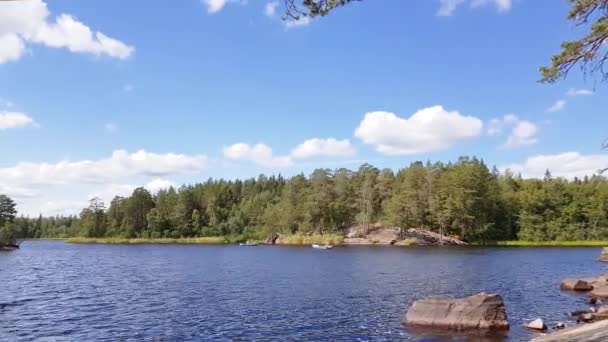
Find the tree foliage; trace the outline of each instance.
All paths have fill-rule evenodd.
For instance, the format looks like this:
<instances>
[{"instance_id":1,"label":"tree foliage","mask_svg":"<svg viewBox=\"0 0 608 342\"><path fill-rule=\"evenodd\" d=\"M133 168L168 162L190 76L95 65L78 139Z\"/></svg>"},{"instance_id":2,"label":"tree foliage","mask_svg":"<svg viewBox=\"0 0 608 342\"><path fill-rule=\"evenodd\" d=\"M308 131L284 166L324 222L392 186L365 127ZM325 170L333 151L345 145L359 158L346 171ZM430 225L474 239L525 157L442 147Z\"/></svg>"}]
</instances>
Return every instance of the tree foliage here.
<instances>
[{"instance_id":1,"label":"tree foliage","mask_svg":"<svg viewBox=\"0 0 608 342\"><path fill-rule=\"evenodd\" d=\"M308 176L300 174L287 179L281 176L261 176L244 180L210 179L202 183L163 190L153 194L140 187L127 197L115 197L107 209L99 199L93 199L78 217L14 218L11 227L16 237L66 237L70 236L168 238L228 235L263 239L272 233L291 234L344 234L353 226L369 228L376 223L403 228L415 227L460 237L468 241L484 241L522 239L538 241L555 240L608 240L608 181L602 175L571 180L555 178L548 171L543 179L524 179L507 171L501 173L495 168L488 168L482 160L472 157L462 157L453 163L415 162L395 172L389 169L381 170L367 163L354 171L346 169L317 169Z\"/></svg>"},{"instance_id":2,"label":"tree foliage","mask_svg":"<svg viewBox=\"0 0 608 342\"><path fill-rule=\"evenodd\" d=\"M594 73L599 72L603 80L608 79L608 71L604 66L608 59L608 0L569 0L572 6L567 18L577 26L582 26L589 29L584 36L578 39L570 41L566 41L561 44L561 51L552 57L550 66L540 67L542 77L541 82L552 83L567 76L568 73L574 66L579 65L584 73Z\"/></svg>"}]
</instances>

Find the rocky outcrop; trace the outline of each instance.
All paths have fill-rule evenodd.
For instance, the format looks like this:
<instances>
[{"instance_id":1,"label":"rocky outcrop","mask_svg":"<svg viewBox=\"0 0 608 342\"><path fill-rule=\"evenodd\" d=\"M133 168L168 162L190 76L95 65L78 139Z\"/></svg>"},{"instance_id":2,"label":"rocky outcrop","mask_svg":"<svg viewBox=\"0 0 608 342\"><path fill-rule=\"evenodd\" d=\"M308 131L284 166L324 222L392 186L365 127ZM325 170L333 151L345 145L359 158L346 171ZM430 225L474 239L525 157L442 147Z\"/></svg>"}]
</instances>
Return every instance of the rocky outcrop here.
<instances>
[{"instance_id":1,"label":"rocky outcrop","mask_svg":"<svg viewBox=\"0 0 608 342\"><path fill-rule=\"evenodd\" d=\"M608 341L608 320L583 325L563 330L558 332L535 338L531 342L562 342L566 341L571 342L603 342Z\"/></svg>"},{"instance_id":2,"label":"rocky outcrop","mask_svg":"<svg viewBox=\"0 0 608 342\"><path fill-rule=\"evenodd\" d=\"M400 232L399 228L382 226L382 224L375 224L367 226L355 226L350 228L345 238L343 243L347 245L392 245L400 240Z\"/></svg>"},{"instance_id":3,"label":"rocky outcrop","mask_svg":"<svg viewBox=\"0 0 608 342\"><path fill-rule=\"evenodd\" d=\"M451 237L442 235L426 230L411 228L406 230L402 230L397 227L391 227L385 226L379 223L363 226L354 226L348 229L343 243L349 245L441 245L466 245L467 243L461 240Z\"/></svg>"},{"instance_id":4,"label":"rocky outcrop","mask_svg":"<svg viewBox=\"0 0 608 342\"><path fill-rule=\"evenodd\" d=\"M481 293L470 297L458 299L454 299L439 297L433 297L416 301L408 311L402 318L402 323L407 326L443 329L458 331L479 330L508 330L509 326L505 306L503 301L500 295Z\"/></svg>"},{"instance_id":5,"label":"rocky outcrop","mask_svg":"<svg viewBox=\"0 0 608 342\"><path fill-rule=\"evenodd\" d=\"M608 275L603 275L593 278L571 278L563 280L560 284L560 289L568 291L589 292L591 297L596 298L598 297L603 298L608 298Z\"/></svg>"},{"instance_id":6,"label":"rocky outcrop","mask_svg":"<svg viewBox=\"0 0 608 342\"><path fill-rule=\"evenodd\" d=\"M442 235L434 232L412 228L405 230L403 238L412 238L417 240L419 245L467 245L467 243L461 240L451 237Z\"/></svg>"}]
</instances>

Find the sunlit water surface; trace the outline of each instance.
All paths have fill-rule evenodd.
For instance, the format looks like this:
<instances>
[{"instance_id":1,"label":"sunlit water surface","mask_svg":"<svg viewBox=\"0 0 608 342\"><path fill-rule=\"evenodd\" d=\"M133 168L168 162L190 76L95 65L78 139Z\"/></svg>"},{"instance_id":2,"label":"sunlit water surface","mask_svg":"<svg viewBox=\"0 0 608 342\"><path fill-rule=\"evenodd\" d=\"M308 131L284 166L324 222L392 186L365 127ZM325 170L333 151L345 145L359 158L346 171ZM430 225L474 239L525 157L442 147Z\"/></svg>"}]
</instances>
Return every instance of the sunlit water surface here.
<instances>
[{"instance_id":1,"label":"sunlit water surface","mask_svg":"<svg viewBox=\"0 0 608 342\"><path fill-rule=\"evenodd\" d=\"M520 326L527 320L542 316L549 324L568 320L567 312L587 306L583 297L559 292L558 286L561 279L576 275L593 275L607 271L606 267L596 261L600 250L596 248L389 248L346 247L325 251L302 247L260 246L256 247L167 245L76 245L55 241L27 241L19 251L0 252L0 341L265 341L435 341L439 338L417 336L400 325L400 317L415 300L429 295L444 294L462 297L483 291L499 293L504 297L512 327L507 341L527 340L532 335Z\"/></svg>"}]
</instances>

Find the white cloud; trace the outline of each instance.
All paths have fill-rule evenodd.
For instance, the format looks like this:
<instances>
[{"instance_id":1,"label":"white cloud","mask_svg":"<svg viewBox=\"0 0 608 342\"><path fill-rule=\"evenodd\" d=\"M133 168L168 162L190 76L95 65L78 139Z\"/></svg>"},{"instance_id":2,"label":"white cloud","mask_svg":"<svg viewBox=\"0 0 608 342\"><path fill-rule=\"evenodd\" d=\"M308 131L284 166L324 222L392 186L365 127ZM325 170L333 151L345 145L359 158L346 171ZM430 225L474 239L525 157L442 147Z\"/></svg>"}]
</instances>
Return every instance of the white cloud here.
<instances>
[{"instance_id":1,"label":"white cloud","mask_svg":"<svg viewBox=\"0 0 608 342\"><path fill-rule=\"evenodd\" d=\"M524 162L501 166L500 169L508 169L516 173L521 173L523 177L530 178L542 178L548 168L554 177L562 177L570 179L577 177L581 178L585 176L590 176L597 173L598 171L608 166L608 154L587 155L583 155L577 152L566 152L561 154L549 155L541 155L530 157Z\"/></svg>"},{"instance_id":2,"label":"white cloud","mask_svg":"<svg viewBox=\"0 0 608 342\"><path fill-rule=\"evenodd\" d=\"M203 155L189 155L168 153L164 154L149 153L143 150L132 153L122 150L115 150L109 158L93 161L89 160L77 161L61 161L57 163L45 163L21 162L12 167L0 168L0 186L20 186L26 188L31 188L42 185L85 183L102 183L121 178L133 176L159 176L175 174L196 173L202 171L206 165L207 157Z\"/></svg>"},{"instance_id":3,"label":"white cloud","mask_svg":"<svg viewBox=\"0 0 608 342\"><path fill-rule=\"evenodd\" d=\"M104 126L105 131L111 134L118 132L119 128L117 124L113 123L106 123Z\"/></svg>"},{"instance_id":4,"label":"white cloud","mask_svg":"<svg viewBox=\"0 0 608 342\"><path fill-rule=\"evenodd\" d=\"M417 111L407 119L399 117L393 113L380 111L367 113L355 132L355 136L367 144L373 145L380 152L387 155L403 155L425 153L444 150L456 143L479 136L482 130L483 124L481 120L472 116L465 116L456 111L448 112L441 106L434 106Z\"/></svg>"},{"instance_id":5,"label":"white cloud","mask_svg":"<svg viewBox=\"0 0 608 342\"><path fill-rule=\"evenodd\" d=\"M177 187L175 183L169 180L160 178L156 178L145 185L145 188L149 190L150 192L155 193L159 191L160 190L167 189L171 187Z\"/></svg>"},{"instance_id":6,"label":"white cloud","mask_svg":"<svg viewBox=\"0 0 608 342\"><path fill-rule=\"evenodd\" d=\"M566 104L566 101L562 99L561 99L557 101L552 105L552 106L547 109L547 112L552 113L560 111L564 109Z\"/></svg>"},{"instance_id":7,"label":"white cloud","mask_svg":"<svg viewBox=\"0 0 608 342\"><path fill-rule=\"evenodd\" d=\"M351 157L356 155L356 151L349 140L345 139L343 140L339 140L332 138L324 139L314 138L305 141L292 150L291 154L293 158L302 159L310 158L319 156L332 157Z\"/></svg>"},{"instance_id":8,"label":"white cloud","mask_svg":"<svg viewBox=\"0 0 608 342\"><path fill-rule=\"evenodd\" d=\"M505 148L514 148L520 146L529 145L537 143L538 141L537 135L539 130L537 125L528 121L522 120L516 123L513 127L510 135L504 145Z\"/></svg>"},{"instance_id":9,"label":"white cloud","mask_svg":"<svg viewBox=\"0 0 608 342\"><path fill-rule=\"evenodd\" d=\"M500 12L505 12L510 10L512 6L512 0L472 0L471 5L472 8L475 8L494 4L497 9Z\"/></svg>"},{"instance_id":10,"label":"white cloud","mask_svg":"<svg viewBox=\"0 0 608 342\"><path fill-rule=\"evenodd\" d=\"M103 55L124 60L133 54L134 48L116 39L97 31L93 31L86 25L68 14L61 14L55 18L54 22L50 17L50 13L45 2L41 0L26 0L22 1L0 1L0 63L4 63L17 60L23 55L27 43L41 44L53 48L64 48L75 53L87 53L99 56Z\"/></svg>"},{"instance_id":11,"label":"white cloud","mask_svg":"<svg viewBox=\"0 0 608 342\"><path fill-rule=\"evenodd\" d=\"M24 113L16 112L0 111L0 130L4 130L6 129L23 127L28 126L34 124L34 120L30 117Z\"/></svg>"},{"instance_id":12,"label":"white cloud","mask_svg":"<svg viewBox=\"0 0 608 342\"><path fill-rule=\"evenodd\" d=\"M298 19L299 20L292 19L283 21L283 25L288 29L307 26L311 24L313 20L309 16L305 16Z\"/></svg>"},{"instance_id":13,"label":"white cloud","mask_svg":"<svg viewBox=\"0 0 608 342\"><path fill-rule=\"evenodd\" d=\"M488 135L495 136L493 135L498 135L502 133L503 127L517 123L519 120L517 116L513 114L508 114L501 118L496 118L491 120L488 129Z\"/></svg>"},{"instance_id":14,"label":"white cloud","mask_svg":"<svg viewBox=\"0 0 608 342\"><path fill-rule=\"evenodd\" d=\"M59 200L55 201L48 201L42 204L39 208L39 213L46 216L50 216L61 215L66 216L71 215L75 215L79 214L82 209L88 206L88 202L83 200L84 201L78 201ZM32 216L37 215L34 213L28 213Z\"/></svg>"},{"instance_id":15,"label":"white cloud","mask_svg":"<svg viewBox=\"0 0 608 342\"><path fill-rule=\"evenodd\" d=\"M202 1L207 7L208 14L209 13L216 13L223 9L227 3L229 1L227 0L202 0Z\"/></svg>"},{"instance_id":16,"label":"white cloud","mask_svg":"<svg viewBox=\"0 0 608 342\"><path fill-rule=\"evenodd\" d=\"M279 5L279 2L277 1L271 1L267 3L266 2L264 9L265 16L272 17L276 14L276 10Z\"/></svg>"},{"instance_id":17,"label":"white cloud","mask_svg":"<svg viewBox=\"0 0 608 342\"><path fill-rule=\"evenodd\" d=\"M25 50L25 45L23 41L15 34L5 34L0 36L0 64L15 61L21 58Z\"/></svg>"},{"instance_id":18,"label":"white cloud","mask_svg":"<svg viewBox=\"0 0 608 342\"><path fill-rule=\"evenodd\" d=\"M130 196L137 187L133 185L129 184L109 184L109 185L99 190L93 191L87 195L86 200L87 201L93 198L99 198L104 202L106 206L109 206L114 197L118 196L122 197L126 197Z\"/></svg>"},{"instance_id":19,"label":"white cloud","mask_svg":"<svg viewBox=\"0 0 608 342\"><path fill-rule=\"evenodd\" d=\"M451 16L458 6L459 6L466 1L464 0L440 0L440 7L437 13L437 15L442 16Z\"/></svg>"},{"instance_id":20,"label":"white cloud","mask_svg":"<svg viewBox=\"0 0 608 342\"><path fill-rule=\"evenodd\" d=\"M473 8L477 8L489 5L494 5L499 12L506 12L510 10L512 6L512 0L470 0L470 7ZM436 15L443 16L451 16L457 8L465 3L469 0L440 0L440 7Z\"/></svg>"},{"instance_id":21,"label":"white cloud","mask_svg":"<svg viewBox=\"0 0 608 342\"><path fill-rule=\"evenodd\" d=\"M565 95L573 97L580 96L587 96L592 95L595 93L593 91L586 89L580 89L570 88Z\"/></svg>"},{"instance_id":22,"label":"white cloud","mask_svg":"<svg viewBox=\"0 0 608 342\"><path fill-rule=\"evenodd\" d=\"M539 129L537 125L529 121L520 119L514 114L508 114L500 118L491 119L487 132L491 136L496 136L502 134L504 128L511 128L510 134L505 143L500 147L505 148L513 148L526 145L534 144L538 142L537 136Z\"/></svg>"},{"instance_id":23,"label":"white cloud","mask_svg":"<svg viewBox=\"0 0 608 342\"><path fill-rule=\"evenodd\" d=\"M275 156L271 148L264 144L259 143L254 145L250 145L245 143L239 143L223 148L223 153L226 158L234 160L244 160L251 161L263 166L272 167L288 167L293 165L293 162L290 156Z\"/></svg>"}]
</instances>

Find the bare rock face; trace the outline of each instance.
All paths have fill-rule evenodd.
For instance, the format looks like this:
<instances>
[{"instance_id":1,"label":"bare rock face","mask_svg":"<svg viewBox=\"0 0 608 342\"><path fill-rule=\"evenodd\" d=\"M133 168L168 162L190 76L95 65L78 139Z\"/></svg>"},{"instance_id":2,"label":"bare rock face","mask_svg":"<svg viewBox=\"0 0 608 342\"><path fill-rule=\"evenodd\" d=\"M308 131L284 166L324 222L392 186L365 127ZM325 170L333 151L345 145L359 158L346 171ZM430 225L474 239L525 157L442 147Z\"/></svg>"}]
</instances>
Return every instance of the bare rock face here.
<instances>
[{"instance_id":1,"label":"bare rock face","mask_svg":"<svg viewBox=\"0 0 608 342\"><path fill-rule=\"evenodd\" d=\"M532 340L532 342L566 342L564 341L573 342L601 342L608 341L608 321L600 321L594 323L577 326L570 329L561 330L561 331L544 336L540 336Z\"/></svg>"},{"instance_id":2,"label":"bare rock face","mask_svg":"<svg viewBox=\"0 0 608 342\"><path fill-rule=\"evenodd\" d=\"M527 324L526 327L529 329L535 330L542 331L546 330L547 327L542 319L539 318Z\"/></svg>"},{"instance_id":3,"label":"bare rock face","mask_svg":"<svg viewBox=\"0 0 608 342\"><path fill-rule=\"evenodd\" d=\"M509 326L505 306L501 296L496 294L491 294L481 293L470 297L459 299L454 299L438 297L432 297L416 301L408 311L402 318L402 324L410 326L453 330L457 331L480 330L508 330Z\"/></svg>"},{"instance_id":4,"label":"bare rock face","mask_svg":"<svg viewBox=\"0 0 608 342\"><path fill-rule=\"evenodd\" d=\"M437 233L425 230L410 228L404 232L404 238L412 238L417 240L419 245L467 245L467 243L461 240L447 236L441 235Z\"/></svg>"},{"instance_id":5,"label":"bare rock face","mask_svg":"<svg viewBox=\"0 0 608 342\"><path fill-rule=\"evenodd\" d=\"M560 287L561 290L572 291L590 291L594 289L593 285L589 282L585 280L581 279L566 279L561 282Z\"/></svg>"},{"instance_id":6,"label":"bare rock face","mask_svg":"<svg viewBox=\"0 0 608 342\"><path fill-rule=\"evenodd\" d=\"M600 258L599 260L603 262L608 262L608 247L604 247L601 252Z\"/></svg>"},{"instance_id":7,"label":"bare rock face","mask_svg":"<svg viewBox=\"0 0 608 342\"><path fill-rule=\"evenodd\" d=\"M608 298L608 285L604 284L605 285L594 285L594 289L591 291L590 295L594 297L607 298Z\"/></svg>"}]
</instances>

